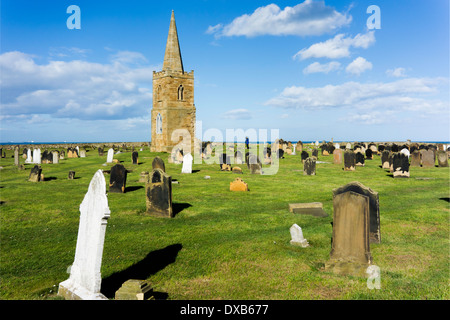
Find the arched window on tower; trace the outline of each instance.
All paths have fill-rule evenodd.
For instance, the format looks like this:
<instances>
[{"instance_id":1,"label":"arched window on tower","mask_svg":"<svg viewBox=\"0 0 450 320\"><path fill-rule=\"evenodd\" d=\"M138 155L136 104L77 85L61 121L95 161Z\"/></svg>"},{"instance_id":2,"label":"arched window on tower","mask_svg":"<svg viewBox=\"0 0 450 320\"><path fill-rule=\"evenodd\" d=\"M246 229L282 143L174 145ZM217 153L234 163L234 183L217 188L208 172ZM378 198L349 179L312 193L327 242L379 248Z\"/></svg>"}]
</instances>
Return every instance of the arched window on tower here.
<instances>
[{"instance_id":1,"label":"arched window on tower","mask_svg":"<svg viewBox=\"0 0 450 320\"><path fill-rule=\"evenodd\" d=\"M162 117L160 113L158 113L156 119L156 134L162 134Z\"/></svg>"},{"instance_id":2,"label":"arched window on tower","mask_svg":"<svg viewBox=\"0 0 450 320\"><path fill-rule=\"evenodd\" d=\"M181 84L178 88L178 100L184 100L184 88Z\"/></svg>"}]
</instances>

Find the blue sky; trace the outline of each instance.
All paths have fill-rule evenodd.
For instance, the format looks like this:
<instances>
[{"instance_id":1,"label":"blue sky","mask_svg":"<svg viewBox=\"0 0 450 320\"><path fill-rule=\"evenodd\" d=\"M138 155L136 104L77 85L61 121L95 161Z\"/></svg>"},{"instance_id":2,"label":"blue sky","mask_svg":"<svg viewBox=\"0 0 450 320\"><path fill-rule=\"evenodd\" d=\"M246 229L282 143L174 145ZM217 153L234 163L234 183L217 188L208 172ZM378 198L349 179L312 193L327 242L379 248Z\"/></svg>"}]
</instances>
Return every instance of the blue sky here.
<instances>
[{"instance_id":1,"label":"blue sky","mask_svg":"<svg viewBox=\"0 0 450 320\"><path fill-rule=\"evenodd\" d=\"M196 134L200 139L206 130L216 128L225 133L226 129L279 129L279 136L285 140L384 141L450 141L449 82L449 0L343 1L228 1L215 0L193 1L40 1L2 0L1 5L1 45L0 56L1 88L0 142L60 142L93 142L150 141L150 112L152 104L152 72L161 70L171 13L174 9L185 71L195 70L195 103L203 131ZM71 4L80 7L81 29L68 29L66 22L71 15L65 11ZM367 20L373 14L366 11L371 4L380 8L380 29L368 29Z\"/></svg>"}]
</instances>

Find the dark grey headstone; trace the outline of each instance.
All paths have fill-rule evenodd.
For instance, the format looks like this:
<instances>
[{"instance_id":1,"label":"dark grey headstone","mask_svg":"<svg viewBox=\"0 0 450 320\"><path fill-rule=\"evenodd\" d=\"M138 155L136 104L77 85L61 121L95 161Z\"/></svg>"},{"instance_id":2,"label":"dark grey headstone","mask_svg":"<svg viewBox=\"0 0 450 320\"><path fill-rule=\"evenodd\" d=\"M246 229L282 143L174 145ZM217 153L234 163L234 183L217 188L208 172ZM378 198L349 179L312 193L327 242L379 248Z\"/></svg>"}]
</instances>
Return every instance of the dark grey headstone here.
<instances>
[{"instance_id":1,"label":"dark grey headstone","mask_svg":"<svg viewBox=\"0 0 450 320\"><path fill-rule=\"evenodd\" d=\"M160 216L165 217L173 217L174 215L172 203L172 181L171 176L165 174L165 172L158 168L152 171L149 175L146 185L146 213L150 215Z\"/></svg>"},{"instance_id":2,"label":"dark grey headstone","mask_svg":"<svg viewBox=\"0 0 450 320\"><path fill-rule=\"evenodd\" d=\"M356 162L355 153L352 151L345 151L344 154L344 171L354 171L355 169Z\"/></svg>"},{"instance_id":3,"label":"dark grey headstone","mask_svg":"<svg viewBox=\"0 0 450 320\"><path fill-rule=\"evenodd\" d=\"M316 175L316 158L312 157L309 157L305 160L304 165L303 174L306 175Z\"/></svg>"},{"instance_id":4,"label":"dark grey headstone","mask_svg":"<svg viewBox=\"0 0 450 320\"><path fill-rule=\"evenodd\" d=\"M136 151L135 150L132 154L132 164L138 164L138 152Z\"/></svg>"},{"instance_id":5,"label":"dark grey headstone","mask_svg":"<svg viewBox=\"0 0 450 320\"><path fill-rule=\"evenodd\" d=\"M42 168L38 165L36 165L31 169L28 181L34 182L38 182L41 181Z\"/></svg>"},{"instance_id":6,"label":"dark grey headstone","mask_svg":"<svg viewBox=\"0 0 450 320\"><path fill-rule=\"evenodd\" d=\"M127 171L125 167L121 164L116 164L111 168L110 173L109 192L112 193L125 193L126 182L127 176Z\"/></svg>"},{"instance_id":7,"label":"dark grey headstone","mask_svg":"<svg viewBox=\"0 0 450 320\"><path fill-rule=\"evenodd\" d=\"M165 171L165 166L164 162L160 157L156 156L153 161L152 164L152 168L153 170L157 169L161 169L164 173Z\"/></svg>"}]
</instances>

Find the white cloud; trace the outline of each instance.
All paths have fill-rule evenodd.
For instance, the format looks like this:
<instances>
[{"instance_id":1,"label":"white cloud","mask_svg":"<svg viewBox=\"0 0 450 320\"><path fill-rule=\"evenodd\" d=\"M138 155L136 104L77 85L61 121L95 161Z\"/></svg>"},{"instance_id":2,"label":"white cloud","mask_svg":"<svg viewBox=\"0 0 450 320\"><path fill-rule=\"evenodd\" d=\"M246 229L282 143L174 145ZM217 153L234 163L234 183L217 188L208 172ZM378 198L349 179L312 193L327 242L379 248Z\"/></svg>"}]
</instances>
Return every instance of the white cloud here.
<instances>
[{"instance_id":1,"label":"white cloud","mask_svg":"<svg viewBox=\"0 0 450 320\"><path fill-rule=\"evenodd\" d=\"M252 118L252 116L249 110L245 109L235 109L228 111L221 115L223 119L238 120L248 120Z\"/></svg>"},{"instance_id":2,"label":"white cloud","mask_svg":"<svg viewBox=\"0 0 450 320\"><path fill-rule=\"evenodd\" d=\"M326 58L335 59L342 58L350 56L350 49L351 47L367 49L371 45L375 42L375 38L374 31L371 31L365 34L358 34L353 38L347 37L343 34L339 34L334 37L323 42L316 43L307 48L302 49L293 56L294 59L298 58L302 60L310 58Z\"/></svg>"},{"instance_id":3,"label":"white cloud","mask_svg":"<svg viewBox=\"0 0 450 320\"><path fill-rule=\"evenodd\" d=\"M151 107L152 93L151 95L152 77L154 68L148 66L130 67L128 63L145 62L145 57L140 53L124 51L113 54L111 64L94 63L80 60L66 61L51 61L46 64L36 64L34 56L19 52L14 52L7 52L0 55L0 65L2 97L1 95L2 114L9 115L34 115L38 114L61 118L74 118L86 120L105 119L126 119L140 116Z\"/></svg>"},{"instance_id":4,"label":"white cloud","mask_svg":"<svg viewBox=\"0 0 450 320\"><path fill-rule=\"evenodd\" d=\"M392 69L388 69L386 72L386 73L388 76L397 77L406 77L406 70L403 68L399 67L399 68Z\"/></svg>"},{"instance_id":5,"label":"white cloud","mask_svg":"<svg viewBox=\"0 0 450 320\"><path fill-rule=\"evenodd\" d=\"M358 57L349 64L346 68L346 72L349 73L356 75L359 75L365 71L368 70L372 69L372 63L369 62L365 59L361 57Z\"/></svg>"},{"instance_id":6,"label":"white cloud","mask_svg":"<svg viewBox=\"0 0 450 320\"><path fill-rule=\"evenodd\" d=\"M339 62L333 61L332 62L321 64L317 62L312 63L306 67L303 71L304 74L319 73L323 73L327 74L332 71L338 70L339 69L341 64Z\"/></svg>"},{"instance_id":7,"label":"white cloud","mask_svg":"<svg viewBox=\"0 0 450 320\"><path fill-rule=\"evenodd\" d=\"M220 24L208 27L207 33L214 33L217 38L224 36L242 36L251 37L263 35L295 35L300 36L321 35L327 33L333 32L339 28L348 25L353 18L345 13L339 13L333 8L325 5L325 1L317 1L308 0L292 7L287 6L282 10L275 4L271 4L258 8L251 14L245 14L234 19L231 23L224 26Z\"/></svg>"},{"instance_id":8,"label":"white cloud","mask_svg":"<svg viewBox=\"0 0 450 320\"><path fill-rule=\"evenodd\" d=\"M448 79L436 78L407 78L392 82L384 83L370 83L348 82L338 85L327 85L323 87L316 87L310 88L293 86L285 88L279 95L267 101L266 105L283 108L307 108L311 109L324 108L343 108L348 107L360 110L376 110L376 109L413 112L448 115L448 101L442 101L432 96L439 93L438 86L449 81Z\"/></svg>"}]
</instances>

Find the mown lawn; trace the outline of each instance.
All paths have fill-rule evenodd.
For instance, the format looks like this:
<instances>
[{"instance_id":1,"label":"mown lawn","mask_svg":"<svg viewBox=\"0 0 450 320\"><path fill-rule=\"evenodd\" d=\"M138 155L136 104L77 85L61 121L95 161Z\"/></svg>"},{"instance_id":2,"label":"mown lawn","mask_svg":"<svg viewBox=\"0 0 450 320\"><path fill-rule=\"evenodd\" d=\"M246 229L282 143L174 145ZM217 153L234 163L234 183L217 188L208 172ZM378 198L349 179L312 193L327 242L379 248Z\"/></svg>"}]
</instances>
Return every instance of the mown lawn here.
<instances>
[{"instance_id":1,"label":"mown lawn","mask_svg":"<svg viewBox=\"0 0 450 320\"><path fill-rule=\"evenodd\" d=\"M151 153L147 146L139 154L139 165L132 165L130 151L113 156L129 169L126 194L107 194L111 216L107 225L102 265L102 292L112 300L116 290L128 279L147 279L160 299L243 299L281 299L285 300L308 299L449 299L449 210L450 168L410 168L411 177L407 179L395 178L381 167L380 156L375 156L353 172L344 172L341 165L333 164L333 156L319 156L315 176L304 176L300 155L285 155L276 175L251 175L245 165L237 165L243 169L242 179L249 185L250 192L231 192L228 185L239 175L220 171L218 164L193 164L193 174L181 174L181 165L167 163L168 153ZM99 169L108 170L112 165L103 166L107 156L99 157L96 150L88 150L86 158L66 159L57 164L41 164L46 181L37 183L27 182L32 164L25 164L25 171L14 168L13 150L8 150L5 158L0 159L1 242L0 259L1 280L0 298L5 300L56 299L58 284L68 278L67 269L73 262L77 237L80 205L93 175ZM332 190L353 181L358 181L379 193L381 222L381 243L370 245L374 263L381 269L381 289L368 290L367 279L333 274L322 270L328 259L331 247L333 205ZM156 155L165 160L166 170L178 184L173 184L173 199L176 216L172 219L143 216L146 208L144 183L138 182L141 171L151 171L151 163ZM323 218L289 213L288 203L321 202L329 217ZM295 223L300 226L310 246L305 248L291 246L289 228ZM75 180L67 180L69 170L76 171ZM110 175L104 174L108 184ZM208 174L212 179L203 179Z\"/></svg>"}]
</instances>

